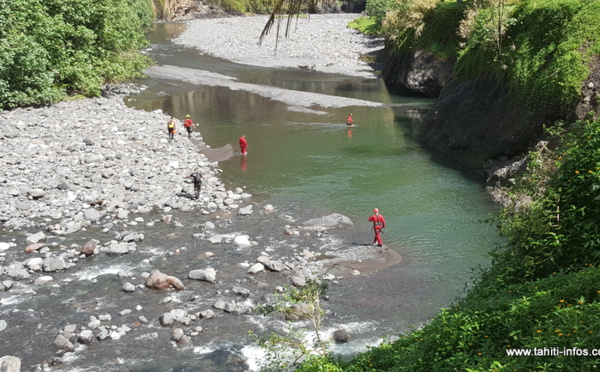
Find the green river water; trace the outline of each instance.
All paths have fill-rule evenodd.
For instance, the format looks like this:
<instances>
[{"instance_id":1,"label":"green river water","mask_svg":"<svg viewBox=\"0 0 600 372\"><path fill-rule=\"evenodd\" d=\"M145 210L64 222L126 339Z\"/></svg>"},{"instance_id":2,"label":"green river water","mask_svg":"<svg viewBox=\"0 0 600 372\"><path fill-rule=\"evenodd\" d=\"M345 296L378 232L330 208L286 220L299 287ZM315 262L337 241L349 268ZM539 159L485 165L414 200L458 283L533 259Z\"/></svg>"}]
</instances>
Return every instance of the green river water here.
<instances>
[{"instance_id":1,"label":"green river water","mask_svg":"<svg viewBox=\"0 0 600 372\"><path fill-rule=\"evenodd\" d=\"M402 254L403 262L378 278L378 282L357 284L367 303L365 313L377 312L372 318L399 316L405 318L404 325L422 321L449 304L462 291L474 268L489 263L488 253L501 239L492 225L482 222L496 210L479 179L475 180L433 158L416 141L422 113L433 101L390 94L381 79L367 79L298 70L280 70L239 65L172 44L170 40L183 30L183 24L161 24L148 36L153 44L149 53L159 63L214 72L235 77L241 82L362 99L384 103L383 107L348 107L332 109L313 108L324 113L290 111L287 105L248 92L158 79L141 80L149 89L129 100L129 106L147 110L160 109L182 120L190 113L205 143L214 148L230 143L238 152L237 139L244 134L249 144L247 157L237 156L220 163L221 177L229 187L245 187L255 201L269 202L275 206L288 205L325 214L336 212L349 216L356 223L356 231L351 237L353 244L365 244L373 241L367 220L374 207L378 207L387 220L383 243ZM369 293L385 290L389 302L368 305ZM353 113L355 126L350 133L345 124L348 113Z\"/></svg>"}]
</instances>

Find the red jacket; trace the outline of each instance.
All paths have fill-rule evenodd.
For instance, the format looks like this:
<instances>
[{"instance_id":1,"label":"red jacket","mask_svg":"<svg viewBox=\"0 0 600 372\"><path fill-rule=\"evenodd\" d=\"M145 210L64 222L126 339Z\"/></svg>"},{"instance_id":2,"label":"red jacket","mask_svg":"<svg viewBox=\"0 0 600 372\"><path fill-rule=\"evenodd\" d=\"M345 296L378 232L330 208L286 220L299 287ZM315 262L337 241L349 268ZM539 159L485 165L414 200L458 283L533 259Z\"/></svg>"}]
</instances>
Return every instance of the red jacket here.
<instances>
[{"instance_id":1,"label":"red jacket","mask_svg":"<svg viewBox=\"0 0 600 372\"><path fill-rule=\"evenodd\" d=\"M386 225L384 217L380 214L374 214L368 218L368 222L369 221L373 222L373 227L378 226L382 226L380 227L385 228Z\"/></svg>"},{"instance_id":2,"label":"red jacket","mask_svg":"<svg viewBox=\"0 0 600 372\"><path fill-rule=\"evenodd\" d=\"M242 136L239 140L239 144L241 148L247 148L248 146L246 139L243 137Z\"/></svg>"}]
</instances>

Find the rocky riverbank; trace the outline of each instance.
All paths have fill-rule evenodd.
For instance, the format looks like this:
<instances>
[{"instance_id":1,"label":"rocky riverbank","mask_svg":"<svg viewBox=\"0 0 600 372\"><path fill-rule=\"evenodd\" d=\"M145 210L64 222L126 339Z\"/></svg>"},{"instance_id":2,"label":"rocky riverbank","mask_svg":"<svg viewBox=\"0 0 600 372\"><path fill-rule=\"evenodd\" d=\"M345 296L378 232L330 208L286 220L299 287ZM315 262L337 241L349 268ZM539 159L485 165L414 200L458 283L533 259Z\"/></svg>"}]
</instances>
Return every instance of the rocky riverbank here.
<instances>
[{"instance_id":1,"label":"rocky riverbank","mask_svg":"<svg viewBox=\"0 0 600 372\"><path fill-rule=\"evenodd\" d=\"M245 331L283 331L279 319L256 319L253 309L285 285L302 286L310 276L320 275L340 287L346 278L370 275L401 260L394 250L347 244L337 235L354 229L349 218L336 214L298 220L297 216L266 203L259 204L240 187L229 191L220 180L218 163L208 161L202 150L208 149L198 131L188 140L179 121L177 138L169 141L165 124L170 117L161 111L145 112L125 107L122 94L135 93L136 87L128 87L112 97L64 102L49 107L20 109L0 113L1 172L0 215L0 356L15 356L0 361L15 366L20 362L24 371L89 370L103 364L108 371L129 368L160 371L178 366L180 357L194 360L193 365L207 371L247 369L249 357L239 350L229 352L231 361L207 367L223 351L219 342L246 344ZM200 198L193 198L193 187L188 175L197 167L205 176Z\"/></svg>"},{"instance_id":2,"label":"rocky riverbank","mask_svg":"<svg viewBox=\"0 0 600 372\"><path fill-rule=\"evenodd\" d=\"M69 234L96 223L102 223L108 229L124 223L132 213L146 214L155 208L166 214L173 210L201 209L206 214L220 210L237 210L242 202L251 197L240 189L233 191L227 190L216 176L219 172L217 165L198 152L198 147L205 147L199 134L195 133L191 143L185 136L181 120L175 140L169 140L166 129L167 115L161 112L142 112L124 106L122 95L111 98L103 98L65 102L42 109L19 109L0 113L0 120L2 124L0 159L2 166L1 183L4 191L0 196L0 220L7 229L41 227L56 235ZM188 176L197 167L204 176L201 198L193 199L193 187Z\"/></svg>"}]
</instances>

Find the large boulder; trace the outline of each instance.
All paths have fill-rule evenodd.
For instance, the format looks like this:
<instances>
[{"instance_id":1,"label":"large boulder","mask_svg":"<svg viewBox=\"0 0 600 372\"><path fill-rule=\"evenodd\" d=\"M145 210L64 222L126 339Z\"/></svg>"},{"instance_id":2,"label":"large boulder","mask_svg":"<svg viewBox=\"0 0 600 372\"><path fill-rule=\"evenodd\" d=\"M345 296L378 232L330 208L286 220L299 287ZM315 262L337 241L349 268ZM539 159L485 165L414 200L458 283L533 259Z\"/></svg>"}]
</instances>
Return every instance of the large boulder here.
<instances>
[{"instance_id":1,"label":"large boulder","mask_svg":"<svg viewBox=\"0 0 600 372\"><path fill-rule=\"evenodd\" d=\"M307 221L302 224L302 230L311 231L320 231L327 230L335 228L344 228L353 227L354 225L352 221L349 217L337 213L333 213L333 214L311 219Z\"/></svg>"}]
</instances>

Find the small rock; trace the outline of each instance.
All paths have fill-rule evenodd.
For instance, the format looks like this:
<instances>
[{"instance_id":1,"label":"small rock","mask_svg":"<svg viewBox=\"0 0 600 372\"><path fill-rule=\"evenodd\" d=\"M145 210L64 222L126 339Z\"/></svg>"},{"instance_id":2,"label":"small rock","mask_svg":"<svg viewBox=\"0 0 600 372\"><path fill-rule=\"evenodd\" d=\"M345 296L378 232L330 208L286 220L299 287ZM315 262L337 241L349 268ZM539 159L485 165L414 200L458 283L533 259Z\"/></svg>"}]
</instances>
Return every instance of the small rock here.
<instances>
[{"instance_id":1,"label":"small rock","mask_svg":"<svg viewBox=\"0 0 600 372\"><path fill-rule=\"evenodd\" d=\"M216 270L213 268L208 268L206 269L201 269L193 270L189 272L188 277L190 279L201 280L205 281L212 282L214 283L216 279Z\"/></svg>"},{"instance_id":2,"label":"small rock","mask_svg":"<svg viewBox=\"0 0 600 372\"><path fill-rule=\"evenodd\" d=\"M259 272L264 271L265 267L262 263L257 263L255 264L249 268L248 273L253 274L255 274Z\"/></svg>"},{"instance_id":3,"label":"small rock","mask_svg":"<svg viewBox=\"0 0 600 372\"><path fill-rule=\"evenodd\" d=\"M28 236L26 240L31 244L35 244L43 242L45 242L47 237L46 236L43 232L42 233L41 231L29 236Z\"/></svg>"},{"instance_id":4,"label":"small rock","mask_svg":"<svg viewBox=\"0 0 600 372\"><path fill-rule=\"evenodd\" d=\"M200 318L207 319L213 318L215 315L214 311L210 309L204 311L202 311L198 313L198 315Z\"/></svg>"},{"instance_id":5,"label":"small rock","mask_svg":"<svg viewBox=\"0 0 600 372\"><path fill-rule=\"evenodd\" d=\"M92 342L93 336L93 332L90 330L85 330L81 331L78 337L77 342L81 344L89 344Z\"/></svg>"},{"instance_id":6,"label":"small rock","mask_svg":"<svg viewBox=\"0 0 600 372\"><path fill-rule=\"evenodd\" d=\"M61 334L58 334L53 343L53 345L59 348L68 352L70 352L74 351L74 345L66 338Z\"/></svg>"},{"instance_id":7,"label":"small rock","mask_svg":"<svg viewBox=\"0 0 600 372\"><path fill-rule=\"evenodd\" d=\"M284 270L285 268L284 264L278 261L269 261L265 263L265 267L272 271L279 272Z\"/></svg>"},{"instance_id":8,"label":"small rock","mask_svg":"<svg viewBox=\"0 0 600 372\"><path fill-rule=\"evenodd\" d=\"M166 326L170 325L174 322L175 318L170 312L166 313L165 313L159 317L159 321L162 326Z\"/></svg>"},{"instance_id":9,"label":"small rock","mask_svg":"<svg viewBox=\"0 0 600 372\"><path fill-rule=\"evenodd\" d=\"M297 287L303 287L306 285L306 281L304 277L294 276L291 278L292 285L296 286Z\"/></svg>"}]
</instances>

